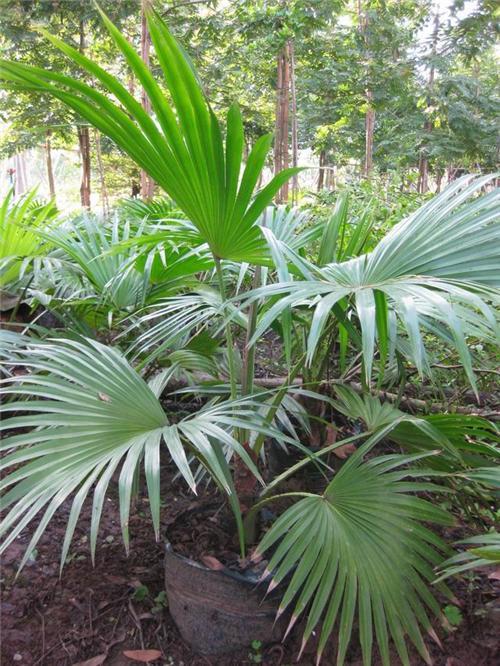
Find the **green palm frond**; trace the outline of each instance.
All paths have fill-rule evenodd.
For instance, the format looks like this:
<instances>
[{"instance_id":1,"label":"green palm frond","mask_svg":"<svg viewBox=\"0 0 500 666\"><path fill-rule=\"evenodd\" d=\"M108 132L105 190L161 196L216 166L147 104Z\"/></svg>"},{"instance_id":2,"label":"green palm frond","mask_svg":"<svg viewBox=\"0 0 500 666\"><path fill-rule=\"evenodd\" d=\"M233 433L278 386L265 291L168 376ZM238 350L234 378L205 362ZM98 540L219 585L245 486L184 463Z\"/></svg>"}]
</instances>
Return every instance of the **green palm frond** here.
<instances>
[{"instance_id":1,"label":"green palm frond","mask_svg":"<svg viewBox=\"0 0 500 666\"><path fill-rule=\"evenodd\" d=\"M252 343L260 338L274 320L290 307L305 307L314 309L307 344L307 361L311 363L321 339L326 324L334 308L347 299L358 318L362 335L362 352L367 379L371 377L376 341L382 356L395 345L399 326L407 338L410 358L422 373L428 366L424 341L424 333L432 333L455 347L471 383L475 388L475 380L466 340L469 335L492 340L498 339L499 331L494 307L500 303L500 274L498 270L498 239L500 234L499 189L477 196L494 176L463 177L392 229L369 254L322 268L308 267L313 274L308 280L280 283L253 290L248 299L280 297L260 319Z\"/></svg>"},{"instance_id":2,"label":"green palm frond","mask_svg":"<svg viewBox=\"0 0 500 666\"><path fill-rule=\"evenodd\" d=\"M0 287L3 287L23 277L29 265L38 257L44 257L49 247L47 243L41 243L38 231L49 227L56 222L57 209L53 201L44 204L37 202L35 188L16 201L14 201L12 190L8 193L0 205Z\"/></svg>"},{"instance_id":3,"label":"green palm frond","mask_svg":"<svg viewBox=\"0 0 500 666\"><path fill-rule=\"evenodd\" d=\"M480 466L463 473L463 476L468 479L492 488L496 490L500 490L500 467L498 464L493 467ZM498 447L495 450L495 455L492 454L491 458L495 457L498 458L500 455Z\"/></svg>"},{"instance_id":4,"label":"green palm frond","mask_svg":"<svg viewBox=\"0 0 500 666\"><path fill-rule=\"evenodd\" d=\"M489 458L493 460L500 458L500 433L495 425L487 420L478 416L459 414L434 414L414 416L403 412L394 405L369 394L358 395L351 387L339 385L334 388L338 399L331 402L334 408L349 419L362 421L367 430L372 433L378 432L387 426L392 425L386 436L408 452L430 451L440 446L443 455L434 457L425 462L435 468L450 471L454 469L462 469L466 466L476 467L484 465Z\"/></svg>"},{"instance_id":5,"label":"green palm frond","mask_svg":"<svg viewBox=\"0 0 500 666\"><path fill-rule=\"evenodd\" d=\"M228 497L236 516L242 541L242 528L228 464L222 447L235 451L259 479L259 474L247 453L230 433L236 428L249 427L270 436L274 433L256 412L254 403L249 400L227 401L207 406L175 423L170 422L154 392L118 351L91 340L49 340L39 344L27 338L23 345L18 338L10 342L16 346L14 364L24 366L28 373L3 379L3 395L17 398L1 407L4 414L18 414L2 421L1 430L35 429L5 438L0 449L6 452L0 468L13 470L2 478L0 486L2 491L1 506L5 513L0 528L4 550L34 518L41 514L21 564L23 566L55 512L67 500L73 497L63 548L63 565L84 500L92 494L93 507L90 534L91 553L95 552L99 523L107 489L115 473L119 473L118 484L122 533L127 549L129 540L128 521L133 481L139 466L144 465L153 523L158 538L159 531L160 489L160 456L169 457L193 491L197 488L187 459L190 455L203 466Z\"/></svg>"},{"instance_id":6,"label":"green palm frond","mask_svg":"<svg viewBox=\"0 0 500 666\"><path fill-rule=\"evenodd\" d=\"M175 206L172 200L166 197L157 197L151 200L145 201L138 199L125 199L119 202L118 207L118 212L126 221L134 220L138 222L145 221L150 222L159 222L178 217L182 213Z\"/></svg>"},{"instance_id":7,"label":"green palm frond","mask_svg":"<svg viewBox=\"0 0 500 666\"><path fill-rule=\"evenodd\" d=\"M134 233L128 224L122 224L116 217L109 226L94 217L85 216L81 219L77 219L53 231L47 231L42 235L54 246L62 250L69 265L69 270L75 269L84 276L93 289L97 301L111 304L119 310L135 308L143 304L150 285L135 268L135 258L133 254L111 252L112 248L128 240Z\"/></svg>"},{"instance_id":8,"label":"green palm frond","mask_svg":"<svg viewBox=\"0 0 500 666\"><path fill-rule=\"evenodd\" d=\"M126 39L103 13L102 18L112 39L124 57L131 71L148 95L155 118L151 118L118 79L101 68L77 50L45 32L47 38L90 77L97 81L104 94L91 85L55 72L4 60L0 62L0 76L11 85L49 93L64 103L110 138L159 184L196 227L216 257L255 262L262 261L268 254L256 220L281 186L298 169L288 169L275 176L261 191L253 196L272 141L271 136L264 136L256 141L243 169L244 129L238 106L232 106L227 114L225 142L220 123L207 101L191 64L161 18L155 12L149 12L147 19L150 33L163 76L161 84L156 81L148 68ZM167 88L169 95L163 94L162 85Z\"/></svg>"},{"instance_id":9,"label":"green palm frond","mask_svg":"<svg viewBox=\"0 0 500 666\"><path fill-rule=\"evenodd\" d=\"M127 353L134 357L147 355L146 363L151 361L182 338L187 338L200 330L216 323L219 327L223 324L225 311L220 294L209 287L200 285L197 291L170 297L146 308L124 333L125 336L139 327L139 332ZM246 324L246 317L233 304L226 304L236 322L244 328Z\"/></svg>"},{"instance_id":10,"label":"green palm frond","mask_svg":"<svg viewBox=\"0 0 500 666\"><path fill-rule=\"evenodd\" d=\"M364 665L370 665L373 647L376 641L383 665L390 666L389 640L392 639L403 664L410 665L405 639L412 642L426 663L431 663L421 632L433 632L427 609L438 618L441 614L439 605L427 586L434 580L433 568L440 563L447 546L422 523L450 524L451 518L446 512L418 495L421 491L440 491L434 484L417 479L424 473L408 469L407 465L423 456L387 455L364 460L365 455L374 444L367 442L352 456L334 477L322 495L307 495L288 508L271 527L258 546L258 553L272 552L265 576L272 574L271 590L280 583L286 584L278 615L290 606L293 610L287 633L303 613L307 612L302 645L302 650L314 631L319 631L318 662L333 631L338 632L337 665L343 665L351 638L356 614Z\"/></svg>"},{"instance_id":11,"label":"green palm frond","mask_svg":"<svg viewBox=\"0 0 500 666\"><path fill-rule=\"evenodd\" d=\"M370 206L356 219L351 220L349 216L349 197L347 192L343 192L338 197L332 214L324 226L316 265L324 266L330 263L346 261L361 254L367 242L374 223L374 219Z\"/></svg>"},{"instance_id":12,"label":"green palm frond","mask_svg":"<svg viewBox=\"0 0 500 666\"><path fill-rule=\"evenodd\" d=\"M171 234L161 234L161 242L157 237L157 224L150 226L144 223L137 226L116 216L110 221L84 215L72 220L55 230L39 231L40 235L52 248L43 270L38 271L29 291L30 296L53 308L69 310L98 327L106 322L109 327L117 315L123 315L140 309L147 303L154 303L183 288L197 284L193 275L213 266L213 260L206 247L191 247L178 238L174 230Z\"/></svg>"},{"instance_id":13,"label":"green palm frond","mask_svg":"<svg viewBox=\"0 0 500 666\"><path fill-rule=\"evenodd\" d=\"M468 538L457 542L457 545L461 545L470 546L464 551L456 554L445 561L439 568L439 574L436 583L451 576L482 567L494 566L498 567L500 560L500 533L495 531L493 532Z\"/></svg>"}]
</instances>

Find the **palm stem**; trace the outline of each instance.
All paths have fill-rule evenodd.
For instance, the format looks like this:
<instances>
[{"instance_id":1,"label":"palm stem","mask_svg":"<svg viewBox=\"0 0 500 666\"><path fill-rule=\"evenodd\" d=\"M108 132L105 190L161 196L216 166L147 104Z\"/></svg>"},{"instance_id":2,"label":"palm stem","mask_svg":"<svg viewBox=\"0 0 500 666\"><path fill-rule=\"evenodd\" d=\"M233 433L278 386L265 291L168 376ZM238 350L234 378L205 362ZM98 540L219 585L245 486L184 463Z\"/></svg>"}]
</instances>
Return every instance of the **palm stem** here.
<instances>
[{"instance_id":1,"label":"palm stem","mask_svg":"<svg viewBox=\"0 0 500 666\"><path fill-rule=\"evenodd\" d=\"M231 392L231 398L236 400L237 396L236 367L234 353L234 342L230 322L228 321L225 326L225 333L228 352L228 357ZM219 291L223 305L226 303L226 294L220 258L214 255L214 260L218 281Z\"/></svg>"},{"instance_id":2,"label":"palm stem","mask_svg":"<svg viewBox=\"0 0 500 666\"><path fill-rule=\"evenodd\" d=\"M255 345L248 345L255 332L257 323L258 305L258 301L253 301L249 307L248 320L242 375L242 389L243 395L251 395L253 392L255 368ZM256 266L254 275L252 288L257 288L259 284L261 276L261 266Z\"/></svg>"},{"instance_id":3,"label":"palm stem","mask_svg":"<svg viewBox=\"0 0 500 666\"><path fill-rule=\"evenodd\" d=\"M276 394L265 417L264 422L266 425L270 425L284 397L293 381L303 367L306 356L304 352L288 374L287 381ZM258 435L253 448L256 456L259 455L265 440L265 435L261 433Z\"/></svg>"}]
</instances>

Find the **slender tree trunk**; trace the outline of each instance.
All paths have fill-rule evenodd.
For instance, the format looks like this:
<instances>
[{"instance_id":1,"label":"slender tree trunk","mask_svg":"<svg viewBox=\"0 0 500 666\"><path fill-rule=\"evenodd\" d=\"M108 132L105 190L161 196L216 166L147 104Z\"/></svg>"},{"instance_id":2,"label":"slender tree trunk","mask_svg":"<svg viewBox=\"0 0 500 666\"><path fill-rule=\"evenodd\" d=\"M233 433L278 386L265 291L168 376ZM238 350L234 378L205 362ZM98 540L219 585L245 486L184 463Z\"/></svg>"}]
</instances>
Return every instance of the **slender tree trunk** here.
<instances>
[{"instance_id":1,"label":"slender tree trunk","mask_svg":"<svg viewBox=\"0 0 500 666\"><path fill-rule=\"evenodd\" d=\"M82 173L80 189L81 205L85 208L90 209L91 205L91 170L90 147L90 135L88 127L78 126L77 132L81 158L82 168ZM79 51L83 54L85 50L85 28L84 21L81 19L79 27Z\"/></svg>"},{"instance_id":2,"label":"slender tree trunk","mask_svg":"<svg viewBox=\"0 0 500 666\"><path fill-rule=\"evenodd\" d=\"M80 126L78 129L78 137L82 167L82 176L80 188L81 206L90 210L91 204L91 170L90 147L90 139L89 128Z\"/></svg>"},{"instance_id":3,"label":"slender tree trunk","mask_svg":"<svg viewBox=\"0 0 500 666\"><path fill-rule=\"evenodd\" d=\"M441 168L437 170L436 175L436 193L440 193L441 191L443 175L443 171Z\"/></svg>"},{"instance_id":4,"label":"slender tree trunk","mask_svg":"<svg viewBox=\"0 0 500 666\"><path fill-rule=\"evenodd\" d=\"M373 102L373 94L371 90L366 90L366 96L368 107L365 118L365 149L364 172L366 178L370 177L373 166L373 150L374 138L375 116L375 111L372 106Z\"/></svg>"},{"instance_id":5,"label":"slender tree trunk","mask_svg":"<svg viewBox=\"0 0 500 666\"><path fill-rule=\"evenodd\" d=\"M326 155L325 150L321 150L319 156L319 167L317 187L317 191L320 192L324 188L325 172L324 168L326 160Z\"/></svg>"},{"instance_id":6,"label":"slender tree trunk","mask_svg":"<svg viewBox=\"0 0 500 666\"><path fill-rule=\"evenodd\" d=\"M373 166L373 152L375 119L375 110L373 107L373 92L370 87L371 60L369 48L368 31L368 24L369 20L367 11L363 9L362 0L358 0L357 6L358 18L358 29L362 36L364 42L364 46L366 63L366 84L365 97L366 101L365 130L365 151L363 167L363 175L369 180Z\"/></svg>"},{"instance_id":7,"label":"slender tree trunk","mask_svg":"<svg viewBox=\"0 0 500 666\"><path fill-rule=\"evenodd\" d=\"M146 14L152 0L142 0L141 5L141 57L148 68L150 61L151 39L147 24ZM143 200L150 200L154 195L154 190L155 184L152 178L143 170L141 170L141 193ZM143 87L141 95L141 102L146 113L151 114L151 103L146 92Z\"/></svg>"},{"instance_id":8,"label":"slender tree trunk","mask_svg":"<svg viewBox=\"0 0 500 666\"><path fill-rule=\"evenodd\" d=\"M101 139L99 131L96 129L94 133L94 137L96 152L99 175L101 199L103 214L105 217L109 212L109 202L106 184L105 180L105 176L102 158L101 143Z\"/></svg>"},{"instance_id":9,"label":"slender tree trunk","mask_svg":"<svg viewBox=\"0 0 500 666\"><path fill-rule=\"evenodd\" d=\"M418 180L417 189L419 193L426 193L428 190L428 166L427 149L425 145L420 148L419 167L419 173ZM432 128L432 124L426 121L424 125L424 131L429 134Z\"/></svg>"},{"instance_id":10,"label":"slender tree trunk","mask_svg":"<svg viewBox=\"0 0 500 666\"><path fill-rule=\"evenodd\" d=\"M294 42L290 41L289 44L290 68L290 84L291 106L291 121L292 143L292 166L297 168L298 162L298 138L297 115L296 83L295 66ZM298 202L298 174L295 174L292 179L292 203L295 204Z\"/></svg>"},{"instance_id":11,"label":"slender tree trunk","mask_svg":"<svg viewBox=\"0 0 500 666\"><path fill-rule=\"evenodd\" d=\"M51 140L51 134L50 130L46 131L45 149L46 163L47 173L49 192L50 197L55 200L56 195L55 188L55 181L54 177L52 157Z\"/></svg>"},{"instance_id":12,"label":"slender tree trunk","mask_svg":"<svg viewBox=\"0 0 500 666\"><path fill-rule=\"evenodd\" d=\"M282 65L282 53L280 53L277 58L276 98L275 117L274 153L273 155L274 161L274 173L277 174L281 169L282 160L281 149L281 127L280 123L281 119L281 101L282 79L283 74ZM279 191L277 197L279 196Z\"/></svg>"},{"instance_id":13,"label":"slender tree trunk","mask_svg":"<svg viewBox=\"0 0 500 666\"><path fill-rule=\"evenodd\" d=\"M426 193L428 190L428 176L429 170L427 148L428 138L432 132L433 124L431 120L426 120L424 124L424 132L427 136L420 149L419 164L418 193ZM439 25L439 15L437 12L434 18L434 26L432 46L432 58L436 57L437 45L440 23ZM435 69L434 60L432 60L429 72L427 99L427 105L429 106L431 102L431 95L434 83L435 75Z\"/></svg>"},{"instance_id":14,"label":"slender tree trunk","mask_svg":"<svg viewBox=\"0 0 500 666\"><path fill-rule=\"evenodd\" d=\"M277 64L277 93L276 116L275 146L274 151L274 170L276 174L289 166L289 146L288 142L289 128L289 103L290 81L289 48L289 43L286 43L278 57ZM276 194L276 203L282 203L288 201L289 187L287 181Z\"/></svg>"},{"instance_id":15,"label":"slender tree trunk","mask_svg":"<svg viewBox=\"0 0 500 666\"><path fill-rule=\"evenodd\" d=\"M135 82L134 75L130 72L127 79L127 89L130 94L130 95L135 96Z\"/></svg>"}]
</instances>

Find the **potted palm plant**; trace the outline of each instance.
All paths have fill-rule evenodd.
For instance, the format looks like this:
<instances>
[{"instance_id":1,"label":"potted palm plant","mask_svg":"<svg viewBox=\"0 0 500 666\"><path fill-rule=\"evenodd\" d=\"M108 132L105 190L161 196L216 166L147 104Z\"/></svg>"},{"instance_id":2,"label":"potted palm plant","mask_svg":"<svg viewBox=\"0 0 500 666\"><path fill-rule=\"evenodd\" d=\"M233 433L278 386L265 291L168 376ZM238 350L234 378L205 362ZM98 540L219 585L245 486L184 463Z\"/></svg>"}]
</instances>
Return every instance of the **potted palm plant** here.
<instances>
[{"instance_id":1,"label":"potted palm plant","mask_svg":"<svg viewBox=\"0 0 500 666\"><path fill-rule=\"evenodd\" d=\"M341 203L325 228L314 226L301 231L288 212L269 209L273 196L295 170L282 171L256 193L272 137L261 137L243 162L244 129L237 105L230 108L224 126L209 105L192 65L160 17L150 10L147 21L164 80L157 82L129 43L103 14L108 32L151 100L153 119L118 80L74 48L47 34L50 41L99 83L99 87L50 71L2 60L0 77L12 86L49 92L109 137L165 190L185 216L125 242L136 249L134 269L150 278L152 265L169 277L157 300L148 293L131 329L137 333L126 352L90 338L44 339L6 334L4 354L28 372L4 379L6 418L1 429L15 431L5 441L3 467L11 470L3 479L3 550L39 517L20 567L26 562L55 512L66 502L70 507L60 563L63 567L84 501L91 497L90 549L94 558L103 503L111 483L117 482L124 545L128 550L131 497L143 468L155 536L160 539L160 463L167 458L194 493L200 468L215 483L231 508L242 558L266 559L260 587L182 560L167 550L167 591L173 616L196 650L231 649L253 638L273 638L274 602L250 609L239 632L227 620L242 610L219 603L242 594L245 605L274 591L279 597L277 616L287 619L286 635L303 615L303 647L316 631L318 661L333 631L337 636L337 661L342 665L356 625L364 661L368 665L376 641L383 664L391 664L391 639L402 662L409 663L407 640L430 662L423 634L435 635L429 613L441 619L440 605L429 585L448 548L428 524L447 525L451 517L428 496L447 490L431 477L491 467L498 450L479 441L492 434L482 419L412 417L370 395L373 375L381 376L395 357L411 361L422 374L430 372L425 343L427 335L456 349L472 386L476 384L466 340L470 336L493 339L498 331L493 305L499 303L495 240L498 236L498 192L482 193L491 177L461 179L392 229L367 255L358 240L342 247L338 232L346 211ZM365 423L365 431L312 452L296 424L303 414L294 396L300 393L315 401L321 370L311 380L306 369L322 367L322 356L331 353L332 338L354 347L362 358L364 394L339 386L333 408ZM182 364L194 372L208 369L218 382L186 389L208 398L197 412L173 421L160 404L161 393ZM275 391L263 391L255 375L255 347L271 327L280 335L289 371ZM279 474L264 481L262 456L271 439L303 452ZM321 492L305 490L280 493L281 484L312 462L327 471ZM190 578L214 605L202 616L203 632L179 599L197 593L175 583ZM222 362L211 364L191 341L208 329L214 338L224 332ZM286 494L286 506L264 534L255 529L258 512ZM350 442L360 445L334 474L326 463L328 454ZM163 354L169 354L169 367L148 379L145 372ZM401 446L400 453L376 454L376 445L387 438ZM245 274L252 273L251 289L239 292ZM321 243L319 253L302 251L316 239ZM443 582L433 589L450 596ZM242 359L236 343L244 338ZM471 457L469 440L477 440Z\"/></svg>"}]
</instances>

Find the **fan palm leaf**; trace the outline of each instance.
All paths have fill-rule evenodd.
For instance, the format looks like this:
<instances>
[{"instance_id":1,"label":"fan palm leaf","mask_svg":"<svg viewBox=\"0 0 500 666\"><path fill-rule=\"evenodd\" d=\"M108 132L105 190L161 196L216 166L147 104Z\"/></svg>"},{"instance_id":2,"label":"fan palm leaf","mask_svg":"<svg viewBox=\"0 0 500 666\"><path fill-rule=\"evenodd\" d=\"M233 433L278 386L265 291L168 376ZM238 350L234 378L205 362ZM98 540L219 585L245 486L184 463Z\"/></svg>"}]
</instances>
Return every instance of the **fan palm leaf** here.
<instances>
[{"instance_id":1,"label":"fan palm leaf","mask_svg":"<svg viewBox=\"0 0 500 666\"><path fill-rule=\"evenodd\" d=\"M129 225L120 223L116 217L109 227L93 217L86 216L80 220L75 220L70 224L53 231L44 231L41 235L58 248L63 251L69 263L85 276L94 289L96 297L103 302L108 301L118 309L136 307L143 304L149 287L135 267L133 254L110 252L111 248L128 239L132 233Z\"/></svg>"},{"instance_id":2,"label":"fan palm leaf","mask_svg":"<svg viewBox=\"0 0 500 666\"><path fill-rule=\"evenodd\" d=\"M367 380L371 375L377 339L381 351L394 347L398 321L408 340L410 358L422 373L428 367L423 333L429 332L440 337L456 348L471 384L475 387L475 379L465 338L474 335L495 340L500 335L494 306L500 302L500 274L498 270L498 240L500 236L500 217L498 213L499 189L476 196L495 176L462 178L393 228L369 254L320 268L309 265L307 280L268 285L249 293L249 300L280 296L260 319L252 343L259 339L272 322L291 306L313 308L313 313L307 343L307 361L311 363L331 313L343 299L349 299L360 323L364 364Z\"/></svg>"},{"instance_id":3,"label":"fan palm leaf","mask_svg":"<svg viewBox=\"0 0 500 666\"><path fill-rule=\"evenodd\" d=\"M102 14L103 21L112 39L124 57L131 71L149 96L156 123L119 81L77 50L45 32L46 37L88 75L99 82L102 93L93 86L55 72L6 61L0 63L0 76L11 85L50 93L108 136L160 185L194 224L216 257L259 262L268 254L256 220L281 186L297 169L288 169L276 175L260 192L253 196L271 144L271 135L264 136L257 140L243 168L244 134L242 120L237 106L232 106L227 114L225 142L220 123L207 101L191 64L161 18L151 10L147 17L148 26L169 96L167 97L142 60L118 29Z\"/></svg>"},{"instance_id":4,"label":"fan palm leaf","mask_svg":"<svg viewBox=\"0 0 500 666\"><path fill-rule=\"evenodd\" d=\"M290 606L293 610L287 633L307 609L302 649L319 625L318 663L332 631L338 631L337 665L343 665L351 638L356 610L364 665L370 665L373 645L376 640L383 665L390 666L389 637L392 639L403 664L410 664L405 638L409 638L425 661L431 663L421 632L433 632L427 609L440 618L440 607L427 585L434 580L433 567L439 563L446 548L444 542L421 523L450 524L451 518L445 511L418 496L418 492L440 490L434 484L417 480L423 473L410 470L406 466L423 455L386 455L365 460L364 456L374 444L368 440L346 463L334 477L322 495L307 494L284 512L265 535L257 549L257 553L272 552L264 578L271 573L270 590L286 580L286 586L277 615Z\"/></svg>"},{"instance_id":5,"label":"fan palm leaf","mask_svg":"<svg viewBox=\"0 0 500 666\"><path fill-rule=\"evenodd\" d=\"M127 353L133 357L148 355L144 363L151 361L182 338L186 338L205 327L218 323L219 327L223 324L225 312L220 294L209 287L200 285L197 291L187 293L161 300L151 306L146 307L126 330L123 336L140 329ZM242 326L246 326L246 317L230 302L227 306L234 320Z\"/></svg>"},{"instance_id":6,"label":"fan palm leaf","mask_svg":"<svg viewBox=\"0 0 500 666\"><path fill-rule=\"evenodd\" d=\"M23 366L30 372L2 380L4 395L16 398L2 406L3 414L17 413L1 422L1 430L35 428L4 439L0 450L7 452L1 463L1 469L15 468L1 480L1 506L6 512L0 526L4 550L39 513L43 512L22 561L23 566L53 515L64 502L73 496L63 547L62 565L67 554L77 520L86 497L92 493L91 550L94 556L100 519L107 489L114 475L119 472L118 482L121 526L126 548L129 541L128 521L133 480L140 465L144 466L155 534L159 535L160 488L160 455L168 455L192 490L196 492L196 485L188 461L188 454L201 463L218 485L228 496L239 525L241 541L242 529L238 506L223 446L236 452L258 478L259 474L246 451L231 435L233 429L249 427L273 437L273 430L267 427L250 400L228 401L207 406L175 423L171 423L163 410L153 387L149 387L118 351L91 340L45 340L42 344L26 338L23 344L19 337L10 342L15 345L15 357L11 363Z\"/></svg>"}]
</instances>

